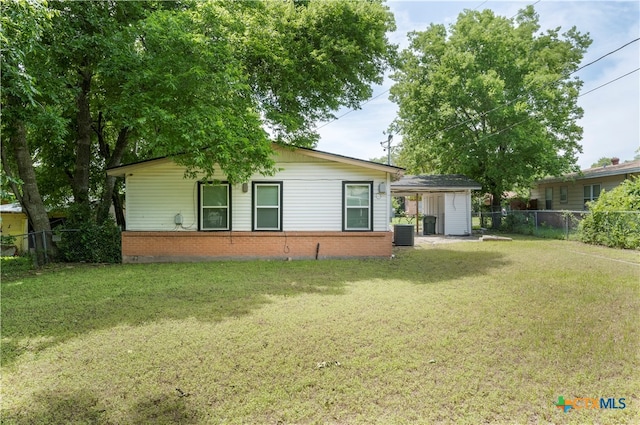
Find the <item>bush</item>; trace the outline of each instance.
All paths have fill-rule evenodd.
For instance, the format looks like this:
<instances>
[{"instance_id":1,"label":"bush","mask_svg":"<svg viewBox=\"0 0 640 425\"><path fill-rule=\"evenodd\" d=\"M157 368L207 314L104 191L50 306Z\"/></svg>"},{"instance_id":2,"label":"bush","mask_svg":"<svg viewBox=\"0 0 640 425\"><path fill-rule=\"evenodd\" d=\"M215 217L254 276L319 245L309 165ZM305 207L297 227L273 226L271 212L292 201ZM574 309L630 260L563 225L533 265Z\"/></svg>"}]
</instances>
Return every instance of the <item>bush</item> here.
<instances>
[{"instance_id":1,"label":"bush","mask_svg":"<svg viewBox=\"0 0 640 425\"><path fill-rule=\"evenodd\" d=\"M640 249L640 178L634 178L625 181L619 186L608 192L602 192L598 200L588 204L590 211L580 223L580 240L584 242L618 248L635 249Z\"/></svg>"},{"instance_id":2,"label":"bush","mask_svg":"<svg viewBox=\"0 0 640 425\"><path fill-rule=\"evenodd\" d=\"M34 267L33 259L29 256L15 256L11 257L0 257L0 264L1 274L3 278L12 277L15 275L20 275L33 269Z\"/></svg>"},{"instance_id":3,"label":"bush","mask_svg":"<svg viewBox=\"0 0 640 425\"><path fill-rule=\"evenodd\" d=\"M61 240L57 243L59 258L63 261L71 262L116 263L121 262L121 234L114 221L110 219L100 224L96 223L90 216L87 211L75 210L70 212L69 216L65 224L66 229L60 233Z\"/></svg>"},{"instance_id":4,"label":"bush","mask_svg":"<svg viewBox=\"0 0 640 425\"><path fill-rule=\"evenodd\" d=\"M527 215L520 213L516 213L512 212L505 217L501 224L501 230L508 232L519 233L532 235L534 230L534 225L531 221Z\"/></svg>"}]
</instances>

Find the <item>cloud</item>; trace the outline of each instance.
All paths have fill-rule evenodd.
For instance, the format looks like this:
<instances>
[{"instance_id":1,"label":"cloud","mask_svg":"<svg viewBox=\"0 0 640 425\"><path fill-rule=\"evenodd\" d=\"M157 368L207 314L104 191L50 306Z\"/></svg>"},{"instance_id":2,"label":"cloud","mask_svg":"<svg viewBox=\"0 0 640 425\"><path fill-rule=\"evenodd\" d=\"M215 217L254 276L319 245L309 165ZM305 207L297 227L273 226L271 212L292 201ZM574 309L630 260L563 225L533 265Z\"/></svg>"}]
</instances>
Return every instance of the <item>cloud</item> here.
<instances>
[{"instance_id":1,"label":"cloud","mask_svg":"<svg viewBox=\"0 0 640 425\"><path fill-rule=\"evenodd\" d=\"M583 119L578 122L584 129L582 144L584 153L580 155L578 163L584 169L601 157L618 156L623 160L632 158L640 142L640 102L639 73L637 72L580 97L579 104L585 111ZM582 64L587 64L637 38L640 32L639 21L640 3L636 1L622 2L600 1L540 1L534 6L539 16L542 31L558 27L564 32L575 26L580 33L589 33L593 42L584 57ZM380 142L387 139L384 132L396 116L397 106L390 101L386 92L383 96L363 105L361 110L352 112L320 129L321 138L318 149L363 159L385 155ZM450 25L464 9L480 9L491 8L497 15L511 17L531 2L478 2L390 1L388 5L396 17L397 31L389 35L390 41L405 49L408 45L407 32L425 30L432 23ZM594 89L640 67L640 42L636 42L623 49L578 72L575 76L580 77L584 82L582 93ZM374 96L387 91L393 82L387 77L383 85L374 87ZM336 117L348 113L348 108L337 112ZM394 137L394 145L401 141L400 135Z\"/></svg>"}]
</instances>

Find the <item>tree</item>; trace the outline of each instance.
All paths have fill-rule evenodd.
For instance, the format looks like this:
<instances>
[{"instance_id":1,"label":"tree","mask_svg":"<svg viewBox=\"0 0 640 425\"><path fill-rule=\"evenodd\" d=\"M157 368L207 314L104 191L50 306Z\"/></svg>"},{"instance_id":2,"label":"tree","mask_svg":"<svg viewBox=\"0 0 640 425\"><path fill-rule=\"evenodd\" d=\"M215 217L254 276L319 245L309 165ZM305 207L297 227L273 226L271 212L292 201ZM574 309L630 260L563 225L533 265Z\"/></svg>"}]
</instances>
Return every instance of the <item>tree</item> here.
<instances>
[{"instance_id":1,"label":"tree","mask_svg":"<svg viewBox=\"0 0 640 425\"><path fill-rule=\"evenodd\" d=\"M273 169L271 141L312 147L318 138L313 129L317 120L326 119L341 106L354 107L371 95L371 83L381 83L383 72L396 51L385 35L394 28L393 16L380 1L327 3L318 1L200 2L186 0L178 2L116 2L112 1L43 3L43 8L57 13L32 52L26 50L18 66L37 77L38 102L58 114L55 138L47 133L33 110L23 117L33 130L25 133L38 155L38 182L52 196L71 199L89 209L89 200L101 198L97 219L102 221L114 196L116 182L104 173L105 168L118 165L124 160L138 160L161 155L171 156L187 168L187 175L217 179L214 166L219 164L229 181L242 182L255 173L269 174Z\"/></svg>"},{"instance_id":2,"label":"tree","mask_svg":"<svg viewBox=\"0 0 640 425\"><path fill-rule=\"evenodd\" d=\"M495 16L492 11L466 11L460 14L456 23L447 28L443 25L431 25L426 31L410 33L410 47L401 53L399 70L391 77L396 81L391 90L391 99L399 105L399 114L394 126L403 133L401 158L411 172L461 173L478 181L485 191L493 195L493 208L499 208L504 192L518 186L527 186L532 180L547 175L558 175L574 170L582 131L576 122L584 113L576 104L582 81L572 77L591 40L573 28L560 36L558 28L539 34L538 16L530 5L512 19Z\"/></svg>"},{"instance_id":3,"label":"tree","mask_svg":"<svg viewBox=\"0 0 640 425\"><path fill-rule=\"evenodd\" d=\"M32 229L37 236L35 245L38 263L43 264L45 256L44 249L52 249L49 218L37 184L36 171L33 163L32 150L27 137L32 123L50 115L51 110L37 103L36 99L39 94L38 82L25 65L28 56L37 51L43 34L48 27L53 16L44 3L22 1L2 2L2 22L0 59L2 80L2 134L1 157L4 176L3 184L7 183L25 211ZM54 118L51 124L55 127L59 122Z\"/></svg>"},{"instance_id":4,"label":"tree","mask_svg":"<svg viewBox=\"0 0 640 425\"><path fill-rule=\"evenodd\" d=\"M591 167L592 168L600 167L610 165L612 164L612 158L606 157L601 157L598 161L592 164Z\"/></svg>"}]
</instances>

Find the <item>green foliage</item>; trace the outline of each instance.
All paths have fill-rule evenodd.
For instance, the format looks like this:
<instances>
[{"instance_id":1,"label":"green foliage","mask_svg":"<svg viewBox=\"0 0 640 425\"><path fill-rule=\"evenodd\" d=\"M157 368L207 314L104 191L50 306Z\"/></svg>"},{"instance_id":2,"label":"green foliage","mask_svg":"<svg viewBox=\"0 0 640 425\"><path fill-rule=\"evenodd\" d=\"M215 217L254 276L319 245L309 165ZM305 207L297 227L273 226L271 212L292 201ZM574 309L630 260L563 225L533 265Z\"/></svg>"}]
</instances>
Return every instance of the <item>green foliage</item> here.
<instances>
[{"instance_id":1,"label":"green foliage","mask_svg":"<svg viewBox=\"0 0 640 425\"><path fill-rule=\"evenodd\" d=\"M593 168L611 165L612 163L612 158L606 157L601 157L598 161L592 164L591 163L591 168Z\"/></svg>"},{"instance_id":2,"label":"green foliage","mask_svg":"<svg viewBox=\"0 0 640 425\"><path fill-rule=\"evenodd\" d=\"M640 249L640 178L636 177L627 180L610 191L602 191L597 201L591 202L588 205L590 212L586 214L580 225L580 238L583 242L619 248L634 249Z\"/></svg>"},{"instance_id":3,"label":"green foliage","mask_svg":"<svg viewBox=\"0 0 640 425\"><path fill-rule=\"evenodd\" d=\"M392 13L381 1L359 2L345 1L325 2L263 1L241 2L148 1L34 2L18 0L3 2L2 45L3 126L19 118L26 122L30 147L39 154L38 183L47 199L57 203L74 196L88 184L91 197L99 199L105 189L104 168L157 156L171 156L187 168L187 176L202 172L211 177L221 169L228 181L242 182L255 173L268 175L273 169L271 140L312 147L319 137L314 129L317 121L330 118L341 106L356 107L371 95L371 83L381 83L384 73L396 50L387 40L386 33L395 29ZM79 101L83 92L89 105L90 139L92 154L79 161ZM5 108L5 97L15 94L23 102L12 109ZM110 164L121 134L126 134L120 157ZM85 182L87 168L91 181ZM28 103L39 107L23 107Z\"/></svg>"},{"instance_id":4,"label":"green foliage","mask_svg":"<svg viewBox=\"0 0 640 425\"><path fill-rule=\"evenodd\" d=\"M12 245L15 243L16 239L16 237L11 235L0 235L0 243L3 245Z\"/></svg>"},{"instance_id":5,"label":"green foliage","mask_svg":"<svg viewBox=\"0 0 640 425\"><path fill-rule=\"evenodd\" d=\"M583 115L577 99L582 82L569 76L577 69L591 39L572 28L561 36L558 29L541 32L537 15L529 5L513 19L496 16L491 10L477 11L467 10L460 15L456 23L447 28L443 25L431 25L426 31L410 33L410 47L401 53L399 71L391 77L396 81L391 90L391 97L399 106L399 114L393 128L403 133L401 159L410 172L419 173L428 171L465 174L482 184L484 191L494 196L494 206L498 206L503 193L515 187L526 187L533 179L546 175L557 175L575 169L576 154L582 150L578 143L583 132L576 122Z\"/></svg>"},{"instance_id":6,"label":"green foliage","mask_svg":"<svg viewBox=\"0 0 640 425\"><path fill-rule=\"evenodd\" d=\"M59 257L63 262L116 263L121 262L121 236L120 231L111 218L101 223L97 223L90 216L89 211L75 206L70 209L64 229L59 230L60 240L57 244Z\"/></svg>"},{"instance_id":7,"label":"green foliage","mask_svg":"<svg viewBox=\"0 0 640 425\"><path fill-rule=\"evenodd\" d=\"M2 278L12 278L23 275L27 272L33 269L34 265L33 259L29 256L14 256L12 257L0 257L0 269Z\"/></svg>"},{"instance_id":8,"label":"green foliage","mask_svg":"<svg viewBox=\"0 0 640 425\"><path fill-rule=\"evenodd\" d=\"M565 414L551 404L561 388L579 388L581 394L633 396L637 392L638 313L638 258L637 253L558 241L524 239L505 243L461 243L398 249L393 260L260 261L168 264L66 265L42 269L37 275L2 282L2 422L8 424L310 424L517 423L610 424L637 423L635 403L617 411L590 409ZM566 367L559 374L560 363L589 367Z\"/></svg>"},{"instance_id":9,"label":"green foliage","mask_svg":"<svg viewBox=\"0 0 640 425\"><path fill-rule=\"evenodd\" d=\"M533 235L535 227L535 225L532 220L528 215L519 213L509 213L501 222L501 230L508 232L513 232L530 235Z\"/></svg>"},{"instance_id":10,"label":"green foliage","mask_svg":"<svg viewBox=\"0 0 640 425\"><path fill-rule=\"evenodd\" d=\"M10 188L12 183L18 185L22 184L21 180L8 175L2 170L0 170L0 200L5 201L11 203L16 201L16 197Z\"/></svg>"}]
</instances>

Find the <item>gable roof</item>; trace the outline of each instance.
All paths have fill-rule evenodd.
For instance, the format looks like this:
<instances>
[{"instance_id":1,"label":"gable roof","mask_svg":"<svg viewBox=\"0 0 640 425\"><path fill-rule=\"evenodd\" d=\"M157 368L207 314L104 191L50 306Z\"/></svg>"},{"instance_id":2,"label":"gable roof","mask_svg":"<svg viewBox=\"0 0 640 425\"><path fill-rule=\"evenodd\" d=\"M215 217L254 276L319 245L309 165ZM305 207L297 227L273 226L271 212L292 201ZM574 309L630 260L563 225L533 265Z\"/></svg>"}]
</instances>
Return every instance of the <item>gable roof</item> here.
<instances>
[{"instance_id":1,"label":"gable roof","mask_svg":"<svg viewBox=\"0 0 640 425\"><path fill-rule=\"evenodd\" d=\"M404 168L359 159L312 149L292 146L285 146L274 143L272 145L274 152L287 151L291 151L309 157L335 162L347 164L389 173L398 176L402 176L404 172ZM165 156L113 167L107 169L108 176L122 177L129 173L152 165L156 165L173 162L172 158Z\"/></svg>"},{"instance_id":2,"label":"gable roof","mask_svg":"<svg viewBox=\"0 0 640 425\"><path fill-rule=\"evenodd\" d=\"M581 170L580 172L567 174L559 177L550 177L538 180L534 183L538 184L563 182L575 180L579 180L610 176L630 174L640 174L640 160L635 160L616 165L608 165Z\"/></svg>"},{"instance_id":3,"label":"gable roof","mask_svg":"<svg viewBox=\"0 0 640 425\"><path fill-rule=\"evenodd\" d=\"M436 174L432 175L408 175L404 176L398 181L391 183L391 192L395 194L402 194L400 193L412 194L424 192L429 192L467 190L480 190L482 186L475 181L463 175L456 174L448 175L441 175Z\"/></svg>"}]
</instances>

